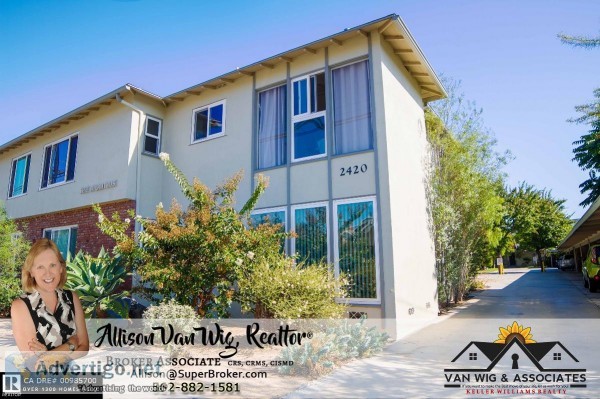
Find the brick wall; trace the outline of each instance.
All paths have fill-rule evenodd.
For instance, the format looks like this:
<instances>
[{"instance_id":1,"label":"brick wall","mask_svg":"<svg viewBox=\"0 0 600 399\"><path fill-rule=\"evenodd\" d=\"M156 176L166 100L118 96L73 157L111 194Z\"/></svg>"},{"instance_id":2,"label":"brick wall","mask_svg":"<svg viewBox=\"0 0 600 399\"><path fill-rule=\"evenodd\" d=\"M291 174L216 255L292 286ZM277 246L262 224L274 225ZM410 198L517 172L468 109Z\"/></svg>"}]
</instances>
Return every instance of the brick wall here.
<instances>
[{"instance_id":1,"label":"brick wall","mask_svg":"<svg viewBox=\"0 0 600 399\"><path fill-rule=\"evenodd\" d=\"M43 229L48 228L76 225L78 226L76 248L76 252L82 250L94 256L98 254L102 246L107 250L113 248L115 244L114 240L104 235L96 225L98 221L98 216L91 207L81 208L17 219L16 221L26 238L32 242L43 237ZM131 209L135 209L135 200L124 200L100 204L105 215L109 217L116 211L124 218L128 217L127 210ZM129 230L129 233L133 232L134 224L132 223Z\"/></svg>"}]
</instances>

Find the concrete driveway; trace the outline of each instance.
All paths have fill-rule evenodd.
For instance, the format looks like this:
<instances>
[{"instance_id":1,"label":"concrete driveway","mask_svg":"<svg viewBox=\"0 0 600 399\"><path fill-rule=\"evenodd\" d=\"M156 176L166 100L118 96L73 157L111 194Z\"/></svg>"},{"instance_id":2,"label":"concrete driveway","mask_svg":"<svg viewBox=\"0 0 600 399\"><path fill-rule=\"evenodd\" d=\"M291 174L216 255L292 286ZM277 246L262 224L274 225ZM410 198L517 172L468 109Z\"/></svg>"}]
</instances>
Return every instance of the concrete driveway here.
<instances>
[{"instance_id":1,"label":"concrete driveway","mask_svg":"<svg viewBox=\"0 0 600 399\"><path fill-rule=\"evenodd\" d=\"M593 303L600 300L600 294L591 294L584 290L578 274L549 269L545 274L536 269L506 269L505 275L492 274L483 276L488 289L475 293L471 299L449 316L442 316L442 320L388 346L382 354L368 359L356 361L290 394L288 398L364 398L402 398L483 397L490 396L482 392L470 393L463 389L444 389L445 380L444 369L452 367L451 362L470 341L494 342L499 333L499 327L506 327L514 321L531 328L532 338L538 342L559 341L579 358L579 365L588 368L586 389L568 389L566 394L541 394L536 392L535 397L598 397L600 385L598 379L600 319L600 308ZM512 392L505 395L492 395L503 397L523 396Z\"/></svg>"}]
</instances>

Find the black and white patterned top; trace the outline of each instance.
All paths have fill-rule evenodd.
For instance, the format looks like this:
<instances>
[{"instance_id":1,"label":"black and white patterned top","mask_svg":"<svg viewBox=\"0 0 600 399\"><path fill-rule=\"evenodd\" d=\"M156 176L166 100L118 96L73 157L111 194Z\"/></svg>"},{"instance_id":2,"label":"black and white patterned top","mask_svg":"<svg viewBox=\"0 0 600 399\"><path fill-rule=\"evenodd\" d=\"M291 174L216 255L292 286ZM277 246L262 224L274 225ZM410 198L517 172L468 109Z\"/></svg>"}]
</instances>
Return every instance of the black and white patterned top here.
<instances>
[{"instance_id":1,"label":"black and white patterned top","mask_svg":"<svg viewBox=\"0 0 600 399\"><path fill-rule=\"evenodd\" d=\"M58 297L58 301L56 309L54 313L50 312L43 301L41 295L38 291L26 295L22 295L21 298L26 304L34 323L35 328L37 333L36 338L50 350L55 348L63 344L71 337L76 334L76 329L73 299L73 292L66 290L56 289Z\"/></svg>"}]
</instances>

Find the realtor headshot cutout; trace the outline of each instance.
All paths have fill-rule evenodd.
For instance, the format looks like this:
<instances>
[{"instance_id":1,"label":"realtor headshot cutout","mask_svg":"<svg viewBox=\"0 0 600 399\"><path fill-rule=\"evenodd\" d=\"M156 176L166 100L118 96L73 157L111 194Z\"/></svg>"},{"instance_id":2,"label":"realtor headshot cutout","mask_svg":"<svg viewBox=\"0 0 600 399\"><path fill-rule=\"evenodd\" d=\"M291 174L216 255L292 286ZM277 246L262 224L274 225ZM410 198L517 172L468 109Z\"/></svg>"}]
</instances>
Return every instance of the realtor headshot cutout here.
<instances>
[{"instance_id":1,"label":"realtor headshot cutout","mask_svg":"<svg viewBox=\"0 0 600 399\"><path fill-rule=\"evenodd\" d=\"M47 238L43 238L36 241L32 246L27 256L22 269L21 281L24 294L13 301L11 308L12 330L18 349L23 353L28 353L36 357L36 365L41 360L45 360L47 364L57 362L64 363L86 355L89 349L89 341L83 309L79 298L76 293L69 290L63 289L67 279L66 264L56 244Z\"/></svg>"}]
</instances>

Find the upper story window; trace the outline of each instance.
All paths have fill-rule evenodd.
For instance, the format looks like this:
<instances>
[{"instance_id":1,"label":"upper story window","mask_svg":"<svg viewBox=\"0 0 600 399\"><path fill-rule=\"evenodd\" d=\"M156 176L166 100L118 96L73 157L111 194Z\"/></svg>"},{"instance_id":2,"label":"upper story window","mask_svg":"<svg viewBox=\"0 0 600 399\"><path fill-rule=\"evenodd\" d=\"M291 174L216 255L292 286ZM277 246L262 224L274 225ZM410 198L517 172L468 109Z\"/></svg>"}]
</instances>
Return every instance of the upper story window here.
<instances>
[{"instance_id":1,"label":"upper story window","mask_svg":"<svg viewBox=\"0 0 600 399\"><path fill-rule=\"evenodd\" d=\"M27 154L13 160L12 163L9 188L8 198L19 196L27 193L29 169L30 169L31 154Z\"/></svg>"},{"instance_id":2,"label":"upper story window","mask_svg":"<svg viewBox=\"0 0 600 399\"><path fill-rule=\"evenodd\" d=\"M258 163L257 167L260 169L283 165L286 163L287 143L287 90L285 84L271 89L262 91L258 95L258 144L257 148L258 154Z\"/></svg>"},{"instance_id":3,"label":"upper story window","mask_svg":"<svg viewBox=\"0 0 600 399\"><path fill-rule=\"evenodd\" d=\"M292 122L293 126L292 143L292 151L293 161L303 160L316 158L324 156L327 150L325 126L325 112L326 108L325 93L325 77L323 72L306 76L296 79L292 82L293 98L293 103Z\"/></svg>"},{"instance_id":4,"label":"upper story window","mask_svg":"<svg viewBox=\"0 0 600 399\"><path fill-rule=\"evenodd\" d=\"M74 180L78 138L77 134L70 137L46 146L44 150L44 157L41 187L42 188Z\"/></svg>"},{"instance_id":5,"label":"upper story window","mask_svg":"<svg viewBox=\"0 0 600 399\"><path fill-rule=\"evenodd\" d=\"M373 136L371 126L371 115L368 67L368 62L365 60L341 67L332 70L333 99L334 139L335 154L344 154L373 148Z\"/></svg>"},{"instance_id":6,"label":"upper story window","mask_svg":"<svg viewBox=\"0 0 600 399\"><path fill-rule=\"evenodd\" d=\"M144 144L144 152L149 154L158 155L160 151L160 144L161 130L162 124L161 120L153 117L147 116L145 131Z\"/></svg>"},{"instance_id":7,"label":"upper story window","mask_svg":"<svg viewBox=\"0 0 600 399\"><path fill-rule=\"evenodd\" d=\"M223 135L225 131L225 102L224 100L193 110L193 128L191 142L194 143Z\"/></svg>"}]
</instances>

